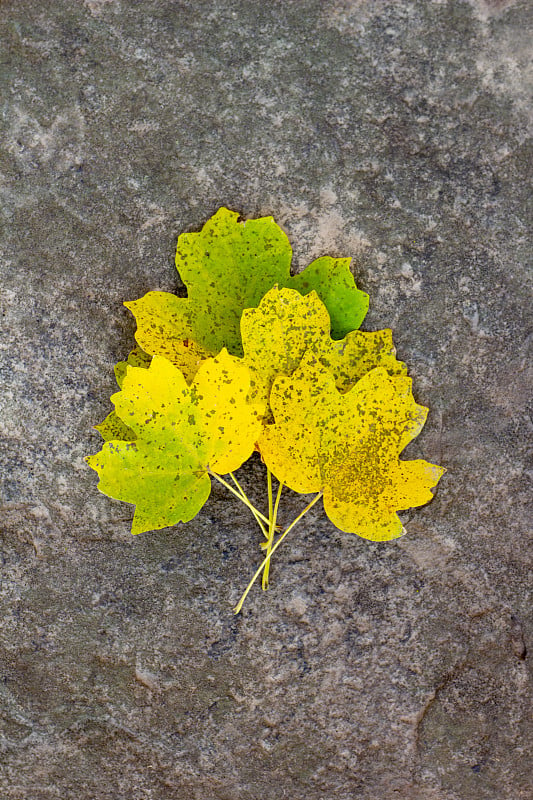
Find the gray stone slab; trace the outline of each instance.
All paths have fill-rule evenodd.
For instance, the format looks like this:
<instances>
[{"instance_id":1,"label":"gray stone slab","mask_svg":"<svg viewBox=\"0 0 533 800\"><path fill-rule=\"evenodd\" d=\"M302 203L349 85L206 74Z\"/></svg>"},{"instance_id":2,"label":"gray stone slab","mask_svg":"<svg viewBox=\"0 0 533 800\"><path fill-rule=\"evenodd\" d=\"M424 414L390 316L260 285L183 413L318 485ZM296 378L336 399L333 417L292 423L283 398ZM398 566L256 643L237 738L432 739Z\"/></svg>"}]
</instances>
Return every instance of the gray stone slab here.
<instances>
[{"instance_id":1,"label":"gray stone slab","mask_svg":"<svg viewBox=\"0 0 533 800\"><path fill-rule=\"evenodd\" d=\"M532 797L531 654L533 642L531 563L531 304L531 3L522 1L322 0L175 2L168 0L1 0L0 5L0 479L1 483L0 792L4 800L298 800L519 800ZM400 357L409 364L417 399L432 408L426 429L409 451L448 467L433 503L406 516L408 535L392 544L374 544L335 530L318 506L278 553L268 593L254 590L240 618L230 613L259 557L253 521L217 486L202 513L189 525L133 538L128 531L132 508L101 496L82 456L99 448L99 436L90 428L108 412L114 364L133 343L134 322L121 304L151 289L179 289L172 256L179 232L197 229L222 204L251 216L273 214L292 238L298 268L320 254L353 255L356 280L372 297L365 328L393 327ZM257 499L263 494L261 465L253 460L243 469L243 481ZM291 520L303 500L286 495L282 518Z\"/></svg>"}]
</instances>

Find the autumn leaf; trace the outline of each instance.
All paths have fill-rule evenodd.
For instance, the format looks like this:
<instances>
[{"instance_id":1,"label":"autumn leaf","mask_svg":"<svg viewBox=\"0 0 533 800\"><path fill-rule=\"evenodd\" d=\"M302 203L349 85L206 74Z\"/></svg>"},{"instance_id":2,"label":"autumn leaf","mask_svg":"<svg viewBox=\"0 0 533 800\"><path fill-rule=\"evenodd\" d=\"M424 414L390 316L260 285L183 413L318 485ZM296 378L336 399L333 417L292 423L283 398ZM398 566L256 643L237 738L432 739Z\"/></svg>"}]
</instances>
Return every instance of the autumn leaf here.
<instances>
[{"instance_id":1,"label":"autumn leaf","mask_svg":"<svg viewBox=\"0 0 533 800\"><path fill-rule=\"evenodd\" d=\"M132 441L137 438L135 432L124 423L118 416L115 411L111 411L102 422L93 427L99 432L105 442L115 440Z\"/></svg>"},{"instance_id":2,"label":"autumn leaf","mask_svg":"<svg viewBox=\"0 0 533 800\"><path fill-rule=\"evenodd\" d=\"M181 367L188 348L196 348L199 360L225 347L234 355L242 355L240 324L243 309L257 306L263 296L275 285L294 288L304 295L315 289L331 315L332 336L338 338L359 327L368 309L368 296L357 288L349 268L350 259L318 258L297 276L290 276L292 251L288 238L271 217L240 221L236 212L221 208L204 226L200 232L182 234L177 241L176 266L188 291L188 298L179 298L167 292L150 292L139 300L125 303L137 319L136 340L151 355L163 355Z\"/></svg>"},{"instance_id":3,"label":"autumn leaf","mask_svg":"<svg viewBox=\"0 0 533 800\"><path fill-rule=\"evenodd\" d=\"M122 384L125 376L126 376L128 366L148 368L151 362L151 356L143 350L140 346L136 346L129 354L126 360L118 362L115 366L114 369L115 378L119 387L122 388Z\"/></svg>"},{"instance_id":4,"label":"autumn leaf","mask_svg":"<svg viewBox=\"0 0 533 800\"><path fill-rule=\"evenodd\" d=\"M404 529L396 511L425 504L432 499L432 490L445 470L424 460L402 461L398 456L408 443L418 435L425 422L428 410L414 401L411 391L411 380L403 375L391 376L384 367L378 367L365 374L345 395L338 392L333 374L313 353L308 353L291 377L278 377L273 384L270 401L275 422L264 430L259 441L262 456L267 466L279 480L295 491L303 493L322 492L325 510L331 521L340 529L375 541L385 541L402 535Z\"/></svg>"},{"instance_id":5,"label":"autumn leaf","mask_svg":"<svg viewBox=\"0 0 533 800\"><path fill-rule=\"evenodd\" d=\"M368 371L378 366L385 367L389 373L402 375L406 373L406 365L397 360L392 340L392 332L388 329L375 332L352 331L341 340L332 340L330 333L330 319L327 309L314 291L303 297L296 290L274 287L264 297L257 308L245 310L242 317L241 328L245 359L252 372L252 390L254 398L263 402L267 402L274 379L279 375L291 375L298 366L306 352L312 352L333 372L338 390L346 391Z\"/></svg>"},{"instance_id":6,"label":"autumn leaf","mask_svg":"<svg viewBox=\"0 0 533 800\"><path fill-rule=\"evenodd\" d=\"M117 440L132 441L137 438L134 431L123 422L113 409L102 422L94 426L99 432L105 441ZM115 378L120 389L129 366L148 368L151 361L151 356L144 352L138 345L130 353L127 360L118 362L114 368Z\"/></svg>"},{"instance_id":7,"label":"autumn leaf","mask_svg":"<svg viewBox=\"0 0 533 800\"><path fill-rule=\"evenodd\" d=\"M104 494L136 505L132 528L134 534L161 528L192 519L205 503L210 493L210 472L226 473L237 469L251 454L260 429L261 406L248 403L250 380L248 368L224 350L217 357L203 361L190 387L181 371L165 358L156 355L148 368L128 367L120 391L111 397L117 415L133 432L136 439L129 441L108 440L99 453L87 458L89 465L99 473L99 488Z\"/></svg>"},{"instance_id":8,"label":"autumn leaf","mask_svg":"<svg viewBox=\"0 0 533 800\"><path fill-rule=\"evenodd\" d=\"M167 292L151 291L139 300L123 303L136 317L137 324L136 339L142 348L151 354L165 357L181 370L188 381L192 381L202 361L220 350L215 347L211 350L199 344L194 338L193 328L198 327L190 323L189 314L189 301Z\"/></svg>"},{"instance_id":9,"label":"autumn leaf","mask_svg":"<svg viewBox=\"0 0 533 800\"><path fill-rule=\"evenodd\" d=\"M303 296L315 291L325 306L330 317L331 334L334 339L341 339L349 332L358 329L362 323L368 310L369 300L368 295L357 289L350 268L351 258L335 258L324 256L313 261L301 272L292 277L290 281L278 283L282 287L295 289Z\"/></svg>"}]
</instances>

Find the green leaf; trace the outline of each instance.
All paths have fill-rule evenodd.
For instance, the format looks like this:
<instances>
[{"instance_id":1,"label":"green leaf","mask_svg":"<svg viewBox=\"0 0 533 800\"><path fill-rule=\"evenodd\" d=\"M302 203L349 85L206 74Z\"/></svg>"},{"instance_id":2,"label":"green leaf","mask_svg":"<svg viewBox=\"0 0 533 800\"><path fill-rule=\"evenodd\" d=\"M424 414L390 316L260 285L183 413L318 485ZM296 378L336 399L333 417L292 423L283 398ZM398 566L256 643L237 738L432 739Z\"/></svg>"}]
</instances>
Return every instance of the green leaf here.
<instances>
[{"instance_id":1,"label":"green leaf","mask_svg":"<svg viewBox=\"0 0 533 800\"><path fill-rule=\"evenodd\" d=\"M358 329L362 323L368 310L369 300L368 295L356 289L353 276L350 270L351 258L334 258L325 256L317 259L307 266L304 271L296 275L284 286L298 290L303 296L315 291L325 306L329 314L331 323L331 336L335 339L341 339L349 332Z\"/></svg>"},{"instance_id":2,"label":"green leaf","mask_svg":"<svg viewBox=\"0 0 533 800\"><path fill-rule=\"evenodd\" d=\"M240 221L236 212L221 208L204 226L200 232L182 234L177 241L176 266L188 291L188 298L179 298L165 292L151 292L139 300L125 303L137 319L136 341L150 354L163 355L179 365L181 342L196 343L202 352L215 353L225 346L234 355L242 355L240 321L243 310L257 306L263 296L276 284L282 287L293 287L304 295L315 289L326 305L333 321L333 335L340 338L349 330L359 327L368 309L368 296L357 289L349 268L350 260L325 257L316 260L297 276L290 276L292 251L288 238L271 217Z\"/></svg>"},{"instance_id":3,"label":"green leaf","mask_svg":"<svg viewBox=\"0 0 533 800\"><path fill-rule=\"evenodd\" d=\"M411 391L411 380L404 376L390 376L384 368L375 368L362 377L352 389L343 395L338 390L331 372L313 353L308 353L292 377L277 377L272 389L271 402L275 423L266 427L258 443L266 465L279 480L295 491L303 493L322 492L325 511L332 522L343 531L354 533L364 538L380 541L396 538L404 532L396 511L426 504L433 496L431 491L445 470L424 460L401 461L398 456L408 443L418 435L426 419L427 409L415 403Z\"/></svg>"},{"instance_id":4,"label":"green leaf","mask_svg":"<svg viewBox=\"0 0 533 800\"><path fill-rule=\"evenodd\" d=\"M252 453L259 432L262 407L248 402L250 383L249 370L243 363L223 350L217 357L204 361L190 387L179 369L162 357L154 357L148 369L128 367L121 391L111 397L117 415L133 432L135 438L130 441L108 441L99 453L86 460L100 475L99 490L109 496L136 505L132 528L134 534L165 527L192 519L206 502L210 492L209 471L224 473L236 470Z\"/></svg>"},{"instance_id":5,"label":"green leaf","mask_svg":"<svg viewBox=\"0 0 533 800\"><path fill-rule=\"evenodd\" d=\"M296 290L273 287L264 297L257 308L244 310L241 327L246 362L252 371L252 390L254 399L267 403L274 378L279 375L291 375L299 365L305 353L309 351L316 355L332 372L339 390L346 391L352 386L368 371L378 366L385 367L390 374L406 374L405 364L397 360L392 340L392 332L388 329L375 332L352 331L341 341L333 340L330 335L330 321L327 309L314 291L303 297Z\"/></svg>"}]
</instances>

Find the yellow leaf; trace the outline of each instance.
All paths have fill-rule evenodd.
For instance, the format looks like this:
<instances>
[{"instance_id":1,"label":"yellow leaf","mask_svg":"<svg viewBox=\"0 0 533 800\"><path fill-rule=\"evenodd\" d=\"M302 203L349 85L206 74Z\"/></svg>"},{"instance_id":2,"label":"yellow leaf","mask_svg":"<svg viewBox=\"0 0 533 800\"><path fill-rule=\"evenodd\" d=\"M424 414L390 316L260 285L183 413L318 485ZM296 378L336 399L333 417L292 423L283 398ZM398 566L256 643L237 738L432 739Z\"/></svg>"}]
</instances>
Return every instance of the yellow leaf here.
<instances>
[{"instance_id":1,"label":"yellow leaf","mask_svg":"<svg viewBox=\"0 0 533 800\"><path fill-rule=\"evenodd\" d=\"M209 466L212 471L223 474L237 470L251 454L260 431L259 419L264 410L263 404L249 404L248 397L250 386L250 371L241 359L231 356L224 349L217 357L208 359L202 363L191 388L191 397L202 416L206 435L211 443Z\"/></svg>"},{"instance_id":2,"label":"yellow leaf","mask_svg":"<svg viewBox=\"0 0 533 800\"><path fill-rule=\"evenodd\" d=\"M278 377L273 384L270 400L275 422L264 429L259 441L262 456L267 466L278 479L299 493L323 492L325 511L332 522L341 529L378 542L402 536L403 528L396 511L427 503L433 496L431 491L445 470L424 460L401 461L398 456L404 448L422 430L428 410L415 402L411 392L411 380L404 376L392 376L381 366L365 374L345 395L338 391L333 373L310 351L291 377Z\"/></svg>"},{"instance_id":3,"label":"yellow leaf","mask_svg":"<svg viewBox=\"0 0 533 800\"><path fill-rule=\"evenodd\" d=\"M132 441L137 437L134 433L118 416L115 411L111 411L101 423L94 426L99 432L105 441L117 440ZM152 357L143 351L140 347L136 346L130 353L127 360L118 362L114 368L114 372L117 383L120 389L127 372L128 366L148 368Z\"/></svg>"},{"instance_id":4,"label":"yellow leaf","mask_svg":"<svg viewBox=\"0 0 533 800\"><path fill-rule=\"evenodd\" d=\"M312 352L333 372L338 390L346 391L367 372L377 366L384 366L389 373L402 375L406 373L406 365L397 360L392 340L392 333L389 329L373 332L352 331L341 340L333 340L330 335L330 318L327 310L314 290L305 296L301 296L296 290L274 287L264 297L258 307L245 310L240 323L246 363L250 366L253 376L252 385L253 397L267 402L273 381L277 375L291 375L298 366L306 352Z\"/></svg>"},{"instance_id":5,"label":"yellow leaf","mask_svg":"<svg viewBox=\"0 0 533 800\"><path fill-rule=\"evenodd\" d=\"M184 300L166 292L153 291L136 301L123 303L136 317L138 326L135 336L140 347L148 353L163 356L180 369L185 376L188 382L192 381L202 361L214 354L194 341L191 337L191 329L187 307Z\"/></svg>"},{"instance_id":6,"label":"yellow leaf","mask_svg":"<svg viewBox=\"0 0 533 800\"><path fill-rule=\"evenodd\" d=\"M138 346L136 346L129 354L126 360L117 363L114 368L114 372L117 383L120 389L122 387L122 383L126 375L128 366L148 368L152 357Z\"/></svg>"}]
</instances>

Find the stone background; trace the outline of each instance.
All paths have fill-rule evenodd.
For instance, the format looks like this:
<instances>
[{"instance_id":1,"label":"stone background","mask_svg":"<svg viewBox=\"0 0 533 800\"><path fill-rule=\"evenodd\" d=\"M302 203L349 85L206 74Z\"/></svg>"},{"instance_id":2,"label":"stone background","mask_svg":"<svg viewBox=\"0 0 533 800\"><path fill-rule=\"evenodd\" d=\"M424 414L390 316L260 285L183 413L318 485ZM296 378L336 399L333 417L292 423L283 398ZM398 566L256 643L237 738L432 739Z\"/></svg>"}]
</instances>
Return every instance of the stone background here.
<instances>
[{"instance_id":1,"label":"stone background","mask_svg":"<svg viewBox=\"0 0 533 800\"><path fill-rule=\"evenodd\" d=\"M531 653L533 646L527 468L532 426L526 405L532 339L527 237L531 211L532 6L529 1L257 0L0 0L0 373L0 513L2 630L0 644L0 793L4 800L518 800L532 797ZM298 269L318 254L353 255L357 283L372 295L365 329L393 326L399 355L410 365L417 399L432 408L426 429L410 450L448 467L435 501L406 516L409 535L391 544L373 544L335 530L318 506L278 553L270 592L253 591L240 618L230 612L259 558L253 521L218 486L196 521L178 528L131 538L131 507L102 497L82 456L99 448L99 435L90 427L106 415L114 386L112 365L132 347L134 323L122 303L154 288L179 289L172 257L179 232L196 229L222 204L250 217L273 213L292 239ZM252 460L243 471L243 481L257 497L263 493L261 465ZM292 520L303 499L286 495L282 517Z\"/></svg>"}]
</instances>

